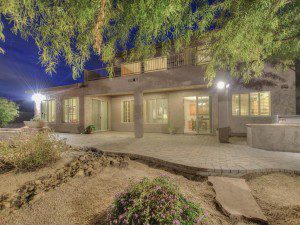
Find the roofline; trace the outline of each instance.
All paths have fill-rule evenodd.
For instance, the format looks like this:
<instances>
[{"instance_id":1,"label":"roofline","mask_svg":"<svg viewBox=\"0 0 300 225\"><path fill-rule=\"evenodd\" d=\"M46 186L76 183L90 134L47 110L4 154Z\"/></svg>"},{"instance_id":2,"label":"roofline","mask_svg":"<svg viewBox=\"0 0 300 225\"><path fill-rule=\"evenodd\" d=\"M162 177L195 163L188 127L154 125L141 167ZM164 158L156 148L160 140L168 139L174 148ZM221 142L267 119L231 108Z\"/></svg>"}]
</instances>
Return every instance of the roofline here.
<instances>
[{"instance_id":1,"label":"roofline","mask_svg":"<svg viewBox=\"0 0 300 225\"><path fill-rule=\"evenodd\" d=\"M80 87L79 85L83 84L81 83L74 83L76 84L64 85L56 86L47 88L32 90L33 89L29 90L26 90L25 92L26 94L41 93L45 93L59 90L73 87Z\"/></svg>"}]
</instances>

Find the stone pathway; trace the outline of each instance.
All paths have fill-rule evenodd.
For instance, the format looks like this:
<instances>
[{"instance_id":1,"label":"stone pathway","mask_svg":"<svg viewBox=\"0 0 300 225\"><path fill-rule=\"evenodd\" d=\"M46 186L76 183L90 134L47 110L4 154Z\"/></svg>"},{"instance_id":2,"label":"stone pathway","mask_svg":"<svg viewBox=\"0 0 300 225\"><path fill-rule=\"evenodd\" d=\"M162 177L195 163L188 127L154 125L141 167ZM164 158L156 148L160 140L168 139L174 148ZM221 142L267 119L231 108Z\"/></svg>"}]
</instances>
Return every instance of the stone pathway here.
<instances>
[{"instance_id":1,"label":"stone pathway","mask_svg":"<svg viewBox=\"0 0 300 225\"><path fill-rule=\"evenodd\" d=\"M141 139L135 139L133 133L125 132L102 132L89 135L73 134L58 134L61 138L65 138L70 145L85 147L93 147L105 152L120 153L130 154L132 157L139 158L153 162L157 162L172 167L179 167L196 171L199 175L222 174L229 174L229 175L250 173L255 172L269 172L273 171L292 172L300 173L300 153L279 152L269 151L248 147L245 138L232 138L229 144L220 144L215 136L205 135L173 135L152 133L148 133Z\"/></svg>"},{"instance_id":2,"label":"stone pathway","mask_svg":"<svg viewBox=\"0 0 300 225\"><path fill-rule=\"evenodd\" d=\"M208 181L212 184L214 189L216 193L216 201L222 209L225 214L234 219L240 219L244 218L248 219L252 221L259 222L267 224L267 219L261 210L259 206L252 195L249 187L246 183L244 179L233 178L223 177L208 177Z\"/></svg>"}]
</instances>

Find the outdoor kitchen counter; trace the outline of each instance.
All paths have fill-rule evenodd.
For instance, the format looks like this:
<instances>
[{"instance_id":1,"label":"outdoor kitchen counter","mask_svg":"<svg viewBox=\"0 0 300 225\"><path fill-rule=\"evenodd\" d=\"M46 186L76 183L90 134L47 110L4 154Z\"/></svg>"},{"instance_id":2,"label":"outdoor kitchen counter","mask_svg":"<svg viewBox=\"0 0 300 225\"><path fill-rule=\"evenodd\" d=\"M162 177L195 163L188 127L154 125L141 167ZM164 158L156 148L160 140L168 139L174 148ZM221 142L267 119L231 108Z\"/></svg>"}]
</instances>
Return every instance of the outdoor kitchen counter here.
<instances>
[{"instance_id":1,"label":"outdoor kitchen counter","mask_svg":"<svg viewBox=\"0 0 300 225\"><path fill-rule=\"evenodd\" d=\"M248 145L252 147L257 148L275 151L298 152L300 152L300 124L247 124L247 141Z\"/></svg>"}]
</instances>

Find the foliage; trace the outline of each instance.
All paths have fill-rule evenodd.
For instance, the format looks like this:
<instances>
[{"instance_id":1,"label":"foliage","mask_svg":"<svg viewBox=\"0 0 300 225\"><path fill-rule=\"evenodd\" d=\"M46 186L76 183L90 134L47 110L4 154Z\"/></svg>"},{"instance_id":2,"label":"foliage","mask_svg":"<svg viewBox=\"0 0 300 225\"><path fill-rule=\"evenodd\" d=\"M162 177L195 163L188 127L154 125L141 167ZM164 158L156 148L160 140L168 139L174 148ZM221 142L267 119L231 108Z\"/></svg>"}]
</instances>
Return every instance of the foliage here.
<instances>
[{"instance_id":1,"label":"foliage","mask_svg":"<svg viewBox=\"0 0 300 225\"><path fill-rule=\"evenodd\" d=\"M88 126L84 129L83 134L89 134L95 131L96 131L96 127L94 125L90 125Z\"/></svg>"},{"instance_id":2,"label":"foliage","mask_svg":"<svg viewBox=\"0 0 300 225\"><path fill-rule=\"evenodd\" d=\"M108 217L110 224L167 224L192 224L206 220L202 210L195 204L185 199L182 194L180 194L178 187L171 183L167 177L158 177L152 181L145 179L131 187L125 192L116 197L114 205L109 213Z\"/></svg>"},{"instance_id":3,"label":"foliage","mask_svg":"<svg viewBox=\"0 0 300 225\"><path fill-rule=\"evenodd\" d=\"M14 120L15 118L19 116L19 108L15 103L4 98L0 98L0 127L4 127L5 126L10 122Z\"/></svg>"},{"instance_id":4,"label":"foliage","mask_svg":"<svg viewBox=\"0 0 300 225\"><path fill-rule=\"evenodd\" d=\"M36 115L29 121L41 122L39 121L44 121L41 117L40 115Z\"/></svg>"},{"instance_id":5,"label":"foliage","mask_svg":"<svg viewBox=\"0 0 300 225\"><path fill-rule=\"evenodd\" d=\"M66 144L58 139L54 134L48 131L41 132L23 132L14 138L10 140L2 141L0 143L0 160L8 164L12 165L16 168L23 171L33 170L44 166L50 163L56 161L60 157L60 153L66 148Z\"/></svg>"},{"instance_id":6,"label":"foliage","mask_svg":"<svg viewBox=\"0 0 300 225\"><path fill-rule=\"evenodd\" d=\"M218 69L227 69L235 76L242 76L247 82L252 76L260 76L266 60L273 60L288 65L299 56L300 43L299 38L300 2L295 0L239 0L235 1L229 0L218 1L204 0L135 0L79 0L75 1L47 0L0 0L0 15L13 23L12 32L21 34L25 38L33 38L40 51L40 62L46 67L46 71L50 73L54 72L59 60L63 58L68 65L72 66L75 79L83 69L85 62L90 58L92 48L95 54L99 54L104 62L112 62L117 52L124 50L123 56L130 60L141 59L152 56L156 53L156 45L160 43L165 54L169 53L172 47L177 51L194 44L201 44L210 55L211 60L208 64L206 70L206 78L212 81ZM0 39L4 41L3 28L4 24L0 23Z\"/></svg>"}]
</instances>

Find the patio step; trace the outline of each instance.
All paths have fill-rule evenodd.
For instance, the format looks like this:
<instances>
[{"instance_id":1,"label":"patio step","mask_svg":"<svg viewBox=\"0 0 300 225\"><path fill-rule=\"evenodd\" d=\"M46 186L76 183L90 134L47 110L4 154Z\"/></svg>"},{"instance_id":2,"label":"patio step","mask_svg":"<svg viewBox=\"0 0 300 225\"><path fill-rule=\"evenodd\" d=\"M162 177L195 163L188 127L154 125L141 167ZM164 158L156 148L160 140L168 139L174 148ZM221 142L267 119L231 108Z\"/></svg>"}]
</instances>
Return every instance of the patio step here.
<instances>
[{"instance_id":1,"label":"patio step","mask_svg":"<svg viewBox=\"0 0 300 225\"><path fill-rule=\"evenodd\" d=\"M251 193L251 191L244 179L223 177L217 177L209 176L208 179L209 183L211 183L216 193L216 199L215 197L217 203L221 208L225 214L234 219L240 219L245 218L249 220L262 223L267 225L267 219L261 210Z\"/></svg>"}]
</instances>

